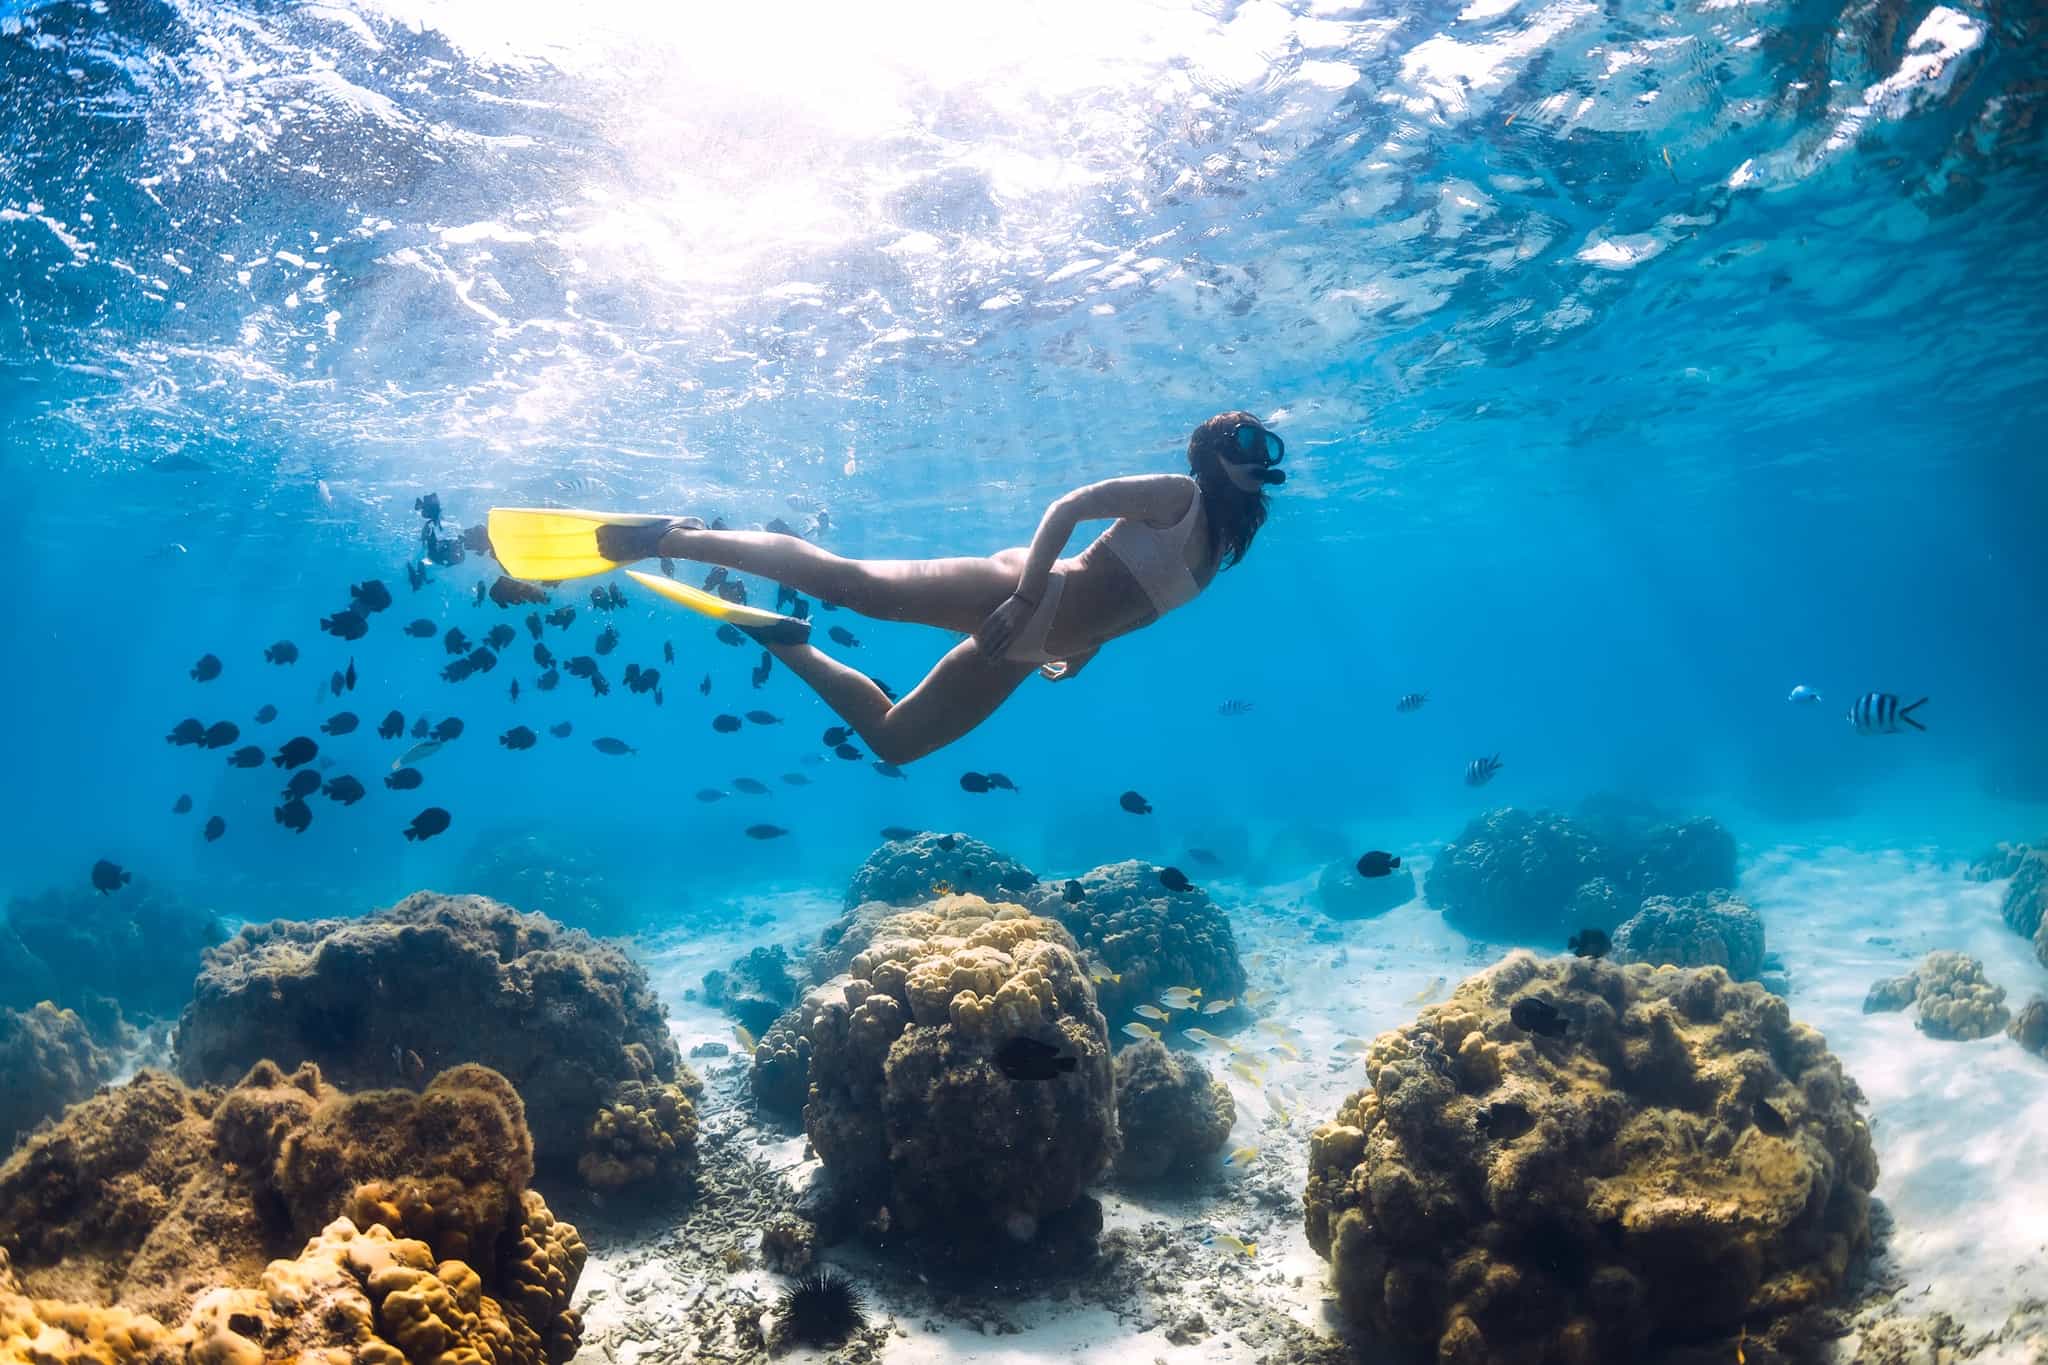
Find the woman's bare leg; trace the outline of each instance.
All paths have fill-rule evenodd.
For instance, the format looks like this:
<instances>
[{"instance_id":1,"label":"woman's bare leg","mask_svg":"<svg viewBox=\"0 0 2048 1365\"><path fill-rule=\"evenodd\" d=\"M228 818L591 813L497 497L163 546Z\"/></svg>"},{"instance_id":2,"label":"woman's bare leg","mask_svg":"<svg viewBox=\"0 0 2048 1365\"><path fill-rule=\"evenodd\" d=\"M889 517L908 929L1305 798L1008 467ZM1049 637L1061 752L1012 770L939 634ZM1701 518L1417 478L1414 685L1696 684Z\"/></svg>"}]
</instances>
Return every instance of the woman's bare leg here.
<instances>
[{"instance_id":1,"label":"woman's bare leg","mask_svg":"<svg viewBox=\"0 0 2048 1365\"><path fill-rule=\"evenodd\" d=\"M967 734L995 711L1036 668L1035 664L988 658L970 638L951 650L908 695L894 705L867 676L808 645L769 646L771 652L808 684L864 740L878 759L904 764L927 755Z\"/></svg>"},{"instance_id":2,"label":"woman's bare leg","mask_svg":"<svg viewBox=\"0 0 2048 1365\"><path fill-rule=\"evenodd\" d=\"M770 578L789 587L877 619L927 625L970 634L1015 590L1022 564L1007 567L1001 557L962 557L919 560L856 560L839 556L797 537L764 532L673 530L663 537L659 552L665 556L717 565Z\"/></svg>"}]
</instances>

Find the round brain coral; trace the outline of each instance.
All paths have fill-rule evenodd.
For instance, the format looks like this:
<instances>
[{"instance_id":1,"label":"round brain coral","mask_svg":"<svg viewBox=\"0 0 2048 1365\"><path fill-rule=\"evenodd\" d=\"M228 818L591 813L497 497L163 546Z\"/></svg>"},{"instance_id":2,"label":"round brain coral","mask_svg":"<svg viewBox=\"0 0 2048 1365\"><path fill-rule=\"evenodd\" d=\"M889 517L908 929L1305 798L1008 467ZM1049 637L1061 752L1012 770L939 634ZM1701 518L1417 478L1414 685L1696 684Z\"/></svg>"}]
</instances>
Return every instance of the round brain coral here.
<instances>
[{"instance_id":1,"label":"round brain coral","mask_svg":"<svg viewBox=\"0 0 2048 1365\"><path fill-rule=\"evenodd\" d=\"M1174 893L1161 882L1159 867L1134 860L1098 867L1075 879L1077 894L1063 882L1044 882L1028 899L1033 910L1060 923L1103 965L1094 978L1102 1009L1114 1028L1132 1020L1135 1007L1154 1001L1161 992L1175 986L1199 987L1205 1001L1234 1000L1244 993L1246 978L1230 921L1224 910L1199 888ZM1243 1013L1235 1011L1204 1020L1212 1026L1224 1030L1243 1021Z\"/></svg>"},{"instance_id":2,"label":"round brain coral","mask_svg":"<svg viewBox=\"0 0 2048 1365\"><path fill-rule=\"evenodd\" d=\"M1785 1002L1714 967L1684 970L1515 953L1407 1026L1376 1038L1365 1059L1366 1086L1313 1134L1305 1203L1308 1238L1328 1260L1343 1309L1412 1355L1452 1365L1659 1359L1675 1348L1732 1350L1739 1333L1786 1350L1807 1327L1806 1313L1835 1294L1868 1241L1868 1200L1878 1172L1857 1089L1816 1032L1791 1020Z\"/></svg>"},{"instance_id":3,"label":"round brain coral","mask_svg":"<svg viewBox=\"0 0 2048 1365\"><path fill-rule=\"evenodd\" d=\"M982 841L958 834L925 832L884 844L869 855L851 879L844 903L849 909L874 900L900 906L921 902L943 893L968 893L1009 898L1027 892L1038 880L1028 868Z\"/></svg>"},{"instance_id":4,"label":"round brain coral","mask_svg":"<svg viewBox=\"0 0 2048 1365\"><path fill-rule=\"evenodd\" d=\"M811 1025L810 1098L804 1112L807 1133L837 1188L868 1208L887 1207L894 1225L932 1240L985 1246L990 1233L1030 1241L1041 1219L1069 1208L1114 1155L1116 1126L1107 1028L1084 975L1073 940L1059 925L1014 906L957 894L881 921ZM1072 1065L1042 1078L1004 1070L1021 1038L1053 1048Z\"/></svg>"}]
</instances>

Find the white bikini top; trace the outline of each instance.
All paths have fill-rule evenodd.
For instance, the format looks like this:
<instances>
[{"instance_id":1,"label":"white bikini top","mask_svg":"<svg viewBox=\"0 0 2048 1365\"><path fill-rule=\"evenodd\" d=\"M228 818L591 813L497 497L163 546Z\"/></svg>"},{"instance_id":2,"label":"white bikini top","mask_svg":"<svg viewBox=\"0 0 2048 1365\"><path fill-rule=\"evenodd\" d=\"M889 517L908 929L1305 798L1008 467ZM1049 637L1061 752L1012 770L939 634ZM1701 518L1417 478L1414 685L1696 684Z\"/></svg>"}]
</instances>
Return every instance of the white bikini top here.
<instances>
[{"instance_id":1,"label":"white bikini top","mask_svg":"<svg viewBox=\"0 0 2048 1365\"><path fill-rule=\"evenodd\" d=\"M1172 527L1160 528L1134 518L1118 518L1096 542L1109 550L1127 567L1161 616L1198 596L1202 587L1186 564L1185 549L1201 507L1200 485L1196 485L1187 512Z\"/></svg>"}]
</instances>

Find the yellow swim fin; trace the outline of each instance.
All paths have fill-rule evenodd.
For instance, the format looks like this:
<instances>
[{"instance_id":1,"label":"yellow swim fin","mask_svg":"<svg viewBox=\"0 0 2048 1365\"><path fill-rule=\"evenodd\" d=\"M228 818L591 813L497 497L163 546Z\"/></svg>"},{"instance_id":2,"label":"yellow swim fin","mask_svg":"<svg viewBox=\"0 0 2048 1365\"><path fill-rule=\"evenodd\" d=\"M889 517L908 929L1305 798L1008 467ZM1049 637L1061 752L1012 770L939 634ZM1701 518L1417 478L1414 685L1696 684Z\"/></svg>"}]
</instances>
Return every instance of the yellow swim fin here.
<instances>
[{"instance_id":1,"label":"yellow swim fin","mask_svg":"<svg viewBox=\"0 0 2048 1365\"><path fill-rule=\"evenodd\" d=\"M645 528L674 524L678 518L648 514L610 513L569 509L493 508L488 512L487 527L493 555L512 578L540 582L552 582L604 573L646 555L642 553L622 559L609 556L600 549L600 532L608 528ZM632 536L609 537L605 540L632 541Z\"/></svg>"},{"instance_id":2,"label":"yellow swim fin","mask_svg":"<svg viewBox=\"0 0 2048 1365\"><path fill-rule=\"evenodd\" d=\"M634 570L626 570L627 576L643 587L679 605L717 621L734 626L763 644L788 645L807 643L810 633L810 622L763 609L730 602L713 594L664 577Z\"/></svg>"}]
</instances>

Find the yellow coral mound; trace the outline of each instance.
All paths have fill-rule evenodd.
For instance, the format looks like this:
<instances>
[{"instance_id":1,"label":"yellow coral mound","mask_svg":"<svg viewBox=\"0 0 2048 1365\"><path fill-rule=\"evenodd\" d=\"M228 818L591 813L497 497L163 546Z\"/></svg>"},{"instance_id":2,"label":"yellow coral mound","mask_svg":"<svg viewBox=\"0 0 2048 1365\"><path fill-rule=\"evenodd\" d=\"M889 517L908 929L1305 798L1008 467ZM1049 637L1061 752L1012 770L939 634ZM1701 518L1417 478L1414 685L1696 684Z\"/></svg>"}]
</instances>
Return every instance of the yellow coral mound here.
<instances>
[{"instance_id":1,"label":"yellow coral mound","mask_svg":"<svg viewBox=\"0 0 2048 1365\"><path fill-rule=\"evenodd\" d=\"M1449 1001L1375 1040L1365 1059L1366 1086L1314 1133L1305 1201L1308 1238L1327 1259L1344 1310L1411 1352L1450 1365L1657 1359L1670 1348L1737 1337L1789 1347L1807 1328L1806 1315L1841 1287L1852 1258L1868 1244L1868 1193L1878 1173L1857 1090L1815 1031L1793 1021L1783 1000L1712 967L1684 970L1516 954L1461 985Z\"/></svg>"},{"instance_id":2,"label":"yellow coral mound","mask_svg":"<svg viewBox=\"0 0 2048 1365\"><path fill-rule=\"evenodd\" d=\"M695 1174L698 1123L692 1098L702 1090L702 1083L686 1065L678 1081L666 1084L622 1083L593 1119L576 1169L587 1186L600 1191L643 1185L672 1190L686 1186Z\"/></svg>"},{"instance_id":3,"label":"yellow coral mound","mask_svg":"<svg viewBox=\"0 0 2048 1365\"><path fill-rule=\"evenodd\" d=\"M439 1076L423 1091L340 1092L309 1064L288 1075L266 1061L235 1088L191 1090L155 1072L79 1106L0 1169L0 1269L12 1258L12 1273L0 1273L0 1362L133 1361L252 1365L265 1359L350 1360L389 1365L541 1365L574 1355L581 1323L568 1305L587 1253L573 1226L557 1222L531 1189L532 1149L517 1096L502 1077L480 1066L461 1066Z\"/></svg>"},{"instance_id":4,"label":"yellow coral mound","mask_svg":"<svg viewBox=\"0 0 2048 1365\"><path fill-rule=\"evenodd\" d=\"M1029 1241L1040 1218L1074 1205L1085 1185L1115 1154L1115 1126L1107 1029L1071 936L1056 923L1011 904L952 894L881 921L860 951L813 1023L810 1098L805 1108L806 1131L838 1186L890 1211L895 1221L912 1232L957 1241L1000 1229ZM1040 1043L1073 1065L1047 1078L1011 1077L998 1058Z\"/></svg>"}]
</instances>

